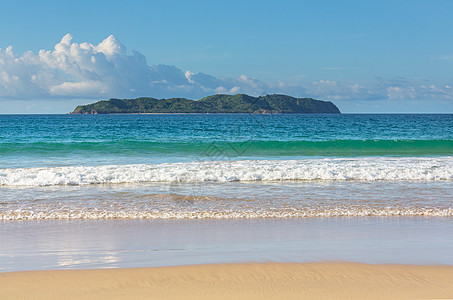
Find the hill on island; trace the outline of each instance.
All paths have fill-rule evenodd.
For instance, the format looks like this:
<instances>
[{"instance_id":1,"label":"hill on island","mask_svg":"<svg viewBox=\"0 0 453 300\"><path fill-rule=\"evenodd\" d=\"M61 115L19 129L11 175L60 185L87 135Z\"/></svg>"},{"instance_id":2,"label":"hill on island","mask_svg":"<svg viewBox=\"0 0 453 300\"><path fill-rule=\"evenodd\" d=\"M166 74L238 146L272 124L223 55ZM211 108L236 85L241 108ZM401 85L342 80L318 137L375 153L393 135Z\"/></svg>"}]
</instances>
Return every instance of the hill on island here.
<instances>
[{"instance_id":1,"label":"hill on island","mask_svg":"<svg viewBox=\"0 0 453 300\"><path fill-rule=\"evenodd\" d=\"M77 106L71 114L110 114L133 113L294 113L340 113L339 109L330 101L323 101L310 98L295 98L290 96L278 94L254 97L243 94L232 95L218 94L203 98L199 100L191 100L183 98L158 99L145 97L133 99L117 99L113 98L107 101L99 101L92 104Z\"/></svg>"}]
</instances>

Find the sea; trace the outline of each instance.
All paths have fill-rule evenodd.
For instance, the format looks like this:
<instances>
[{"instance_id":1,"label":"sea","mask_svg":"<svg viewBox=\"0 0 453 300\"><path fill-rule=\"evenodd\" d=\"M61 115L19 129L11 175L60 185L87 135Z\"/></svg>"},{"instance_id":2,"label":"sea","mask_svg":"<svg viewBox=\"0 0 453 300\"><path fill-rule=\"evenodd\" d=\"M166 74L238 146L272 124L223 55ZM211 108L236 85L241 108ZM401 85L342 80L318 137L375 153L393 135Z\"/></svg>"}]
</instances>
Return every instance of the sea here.
<instances>
[{"instance_id":1,"label":"sea","mask_svg":"<svg viewBox=\"0 0 453 300\"><path fill-rule=\"evenodd\" d=\"M390 224L385 243L389 243L397 228L425 233L425 238L438 238L439 263L453 263L453 244L444 240L452 237L453 205L453 114L165 114L69 115L0 115L0 225L2 229L0 251L0 271L73 267L77 268L187 264L220 261L212 249L222 249L226 261L287 259L293 261L300 261L294 239L287 236L277 256L256 254L264 253L279 243L273 239L290 230L293 234L321 230L328 235L342 228L336 240L360 233L369 238L367 244L385 242L371 239L381 227ZM113 240L123 240L120 246L100 246L94 236L88 248L110 252L93 260L94 252L86 257L65 259L63 264L51 260L51 253L67 253L71 247L61 245L61 240L68 242L77 230L79 245L103 226L104 230L96 236L111 236ZM137 246L144 256L135 264L138 254L115 259L104 259L120 248L124 251L136 241L125 228L141 227L134 232L149 232L150 228L159 228L159 244L167 238L172 243L152 249L160 254L159 259L151 260L148 243ZM325 251L315 250L303 256L309 260L326 259L354 260L339 244L327 247L323 238ZM220 228L214 241L207 241L202 255L195 250L206 232L185 243L176 234L184 228L197 227L185 235L212 229ZM231 246L234 240L252 241L246 249ZM162 253L174 253L168 249L186 249L176 256L168 255L163 261ZM391 262L396 250L382 257L378 262ZM406 245L401 245L399 262L404 261ZM415 236L411 241L422 247L424 239ZM359 261L375 262L373 254ZM74 246L73 255L83 253L79 246ZM30 263L40 253L42 263ZM271 236L257 234L257 228L261 228ZM225 238L232 230L239 238ZM363 226L371 226L372 231L365 233ZM414 261L419 261L425 252L421 251ZM342 252L349 255L343 256L328 255ZM291 255L281 249L290 249L293 244ZM431 226L441 226L437 229L425 230ZM315 241L305 237L304 242ZM150 242L157 239L148 236Z\"/></svg>"}]
</instances>

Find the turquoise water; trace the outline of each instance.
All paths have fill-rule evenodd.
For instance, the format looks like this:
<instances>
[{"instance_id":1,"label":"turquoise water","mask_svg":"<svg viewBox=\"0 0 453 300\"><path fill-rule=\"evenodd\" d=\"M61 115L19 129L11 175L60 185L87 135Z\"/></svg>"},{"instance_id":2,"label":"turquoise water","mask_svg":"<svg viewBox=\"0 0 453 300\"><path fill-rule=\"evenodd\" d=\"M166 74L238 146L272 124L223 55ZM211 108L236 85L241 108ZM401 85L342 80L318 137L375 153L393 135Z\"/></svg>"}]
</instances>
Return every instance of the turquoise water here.
<instances>
[{"instance_id":1,"label":"turquoise water","mask_svg":"<svg viewBox=\"0 0 453 300\"><path fill-rule=\"evenodd\" d=\"M212 115L208 114L192 115L167 115L0 115L0 168L27 168L41 166L91 165L176 162L203 160L278 159L309 157L407 156L453 156L453 115L261 115L239 114Z\"/></svg>"},{"instance_id":2,"label":"turquoise water","mask_svg":"<svg viewBox=\"0 0 453 300\"><path fill-rule=\"evenodd\" d=\"M453 115L288 115L212 114L174 115L0 115L0 219L7 220L27 219L132 218L260 218L352 216L453 216Z\"/></svg>"}]
</instances>

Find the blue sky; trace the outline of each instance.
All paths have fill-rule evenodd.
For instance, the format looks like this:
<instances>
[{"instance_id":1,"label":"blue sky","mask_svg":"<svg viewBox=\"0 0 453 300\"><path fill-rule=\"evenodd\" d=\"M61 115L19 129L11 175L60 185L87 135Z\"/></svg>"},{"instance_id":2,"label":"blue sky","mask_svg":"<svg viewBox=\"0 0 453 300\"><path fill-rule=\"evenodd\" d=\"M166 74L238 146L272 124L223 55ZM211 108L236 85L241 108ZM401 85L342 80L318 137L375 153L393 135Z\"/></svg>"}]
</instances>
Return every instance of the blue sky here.
<instances>
[{"instance_id":1,"label":"blue sky","mask_svg":"<svg viewBox=\"0 0 453 300\"><path fill-rule=\"evenodd\" d=\"M3 3L0 15L0 113L64 113L72 110L76 104L114 97L135 97L139 96L199 98L214 93L245 93L257 95L268 93L283 93L298 97L310 97L333 101L344 112L453 112L453 1L196 1L44 1L13 1Z\"/></svg>"}]
</instances>

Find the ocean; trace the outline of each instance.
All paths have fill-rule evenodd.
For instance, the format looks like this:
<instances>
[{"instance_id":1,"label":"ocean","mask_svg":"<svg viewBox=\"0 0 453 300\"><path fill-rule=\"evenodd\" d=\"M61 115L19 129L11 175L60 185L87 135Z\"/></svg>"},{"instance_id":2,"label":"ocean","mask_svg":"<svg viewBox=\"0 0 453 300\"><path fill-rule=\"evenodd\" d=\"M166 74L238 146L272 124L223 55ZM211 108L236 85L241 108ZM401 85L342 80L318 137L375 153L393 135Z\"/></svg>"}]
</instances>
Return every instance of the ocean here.
<instances>
[{"instance_id":1,"label":"ocean","mask_svg":"<svg viewBox=\"0 0 453 300\"><path fill-rule=\"evenodd\" d=\"M413 215L436 216L453 216L453 115L326 115L178 114L156 115L0 115L0 220L48 219L159 218L254 218L354 216L409 216Z\"/></svg>"},{"instance_id":2,"label":"ocean","mask_svg":"<svg viewBox=\"0 0 453 300\"><path fill-rule=\"evenodd\" d=\"M89 224L129 224L159 224L160 228L167 226L190 226L204 220L208 224L240 224L254 228L251 224L265 228L279 228L284 224L332 224L347 226L354 224L396 224L418 222L443 225L442 230L449 228L453 215L453 114L426 115L422 114L340 114L272 114L266 115L244 114L137 114L133 115L0 115L0 224L3 228L3 244L0 248L0 260L4 262L3 270L27 269L22 262L11 262L12 254L28 242L22 235L24 228L49 228L50 233L60 226L71 228L85 227ZM97 259L94 264L85 258L61 265L47 262L34 268L67 267L118 266L118 260ZM151 257L147 256L138 265L166 265L178 260L167 258L167 263L148 263ZM453 258L446 253L439 263L453 263ZM213 262L191 258L181 263ZM121 266L136 266L123 257ZM66 231L57 237L69 237ZM325 259L321 255L308 258ZM23 252L22 259L31 255ZM75 246L74 254L81 250ZM264 255L262 259L273 259Z\"/></svg>"}]
</instances>

